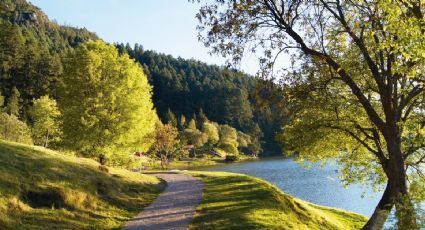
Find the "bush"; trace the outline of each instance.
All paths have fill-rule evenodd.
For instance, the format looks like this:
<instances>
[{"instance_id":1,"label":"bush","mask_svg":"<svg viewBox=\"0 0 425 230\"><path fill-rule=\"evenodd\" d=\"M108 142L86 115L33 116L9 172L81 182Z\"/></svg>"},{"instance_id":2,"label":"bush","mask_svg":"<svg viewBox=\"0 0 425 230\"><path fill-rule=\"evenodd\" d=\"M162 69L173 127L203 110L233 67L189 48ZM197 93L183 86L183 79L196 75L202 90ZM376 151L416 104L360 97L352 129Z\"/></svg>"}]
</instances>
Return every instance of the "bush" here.
<instances>
[{"instance_id":1,"label":"bush","mask_svg":"<svg viewBox=\"0 0 425 230\"><path fill-rule=\"evenodd\" d=\"M26 124L18 119L15 115L10 115L6 113L0 113L0 139L28 144L32 144L31 134L30 130Z\"/></svg>"},{"instance_id":2,"label":"bush","mask_svg":"<svg viewBox=\"0 0 425 230\"><path fill-rule=\"evenodd\" d=\"M239 160L239 156L235 155L227 155L225 159L227 161L231 162Z\"/></svg>"}]
</instances>

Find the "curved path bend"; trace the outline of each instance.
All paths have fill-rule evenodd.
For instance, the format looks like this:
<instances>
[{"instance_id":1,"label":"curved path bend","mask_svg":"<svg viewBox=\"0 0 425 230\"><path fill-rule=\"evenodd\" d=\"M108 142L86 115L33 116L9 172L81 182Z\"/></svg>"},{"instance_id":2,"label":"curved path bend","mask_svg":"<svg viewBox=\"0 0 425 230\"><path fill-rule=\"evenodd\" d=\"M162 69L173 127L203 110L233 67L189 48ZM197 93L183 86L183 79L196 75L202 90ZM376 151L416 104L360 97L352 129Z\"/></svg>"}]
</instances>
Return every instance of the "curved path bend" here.
<instances>
[{"instance_id":1,"label":"curved path bend","mask_svg":"<svg viewBox=\"0 0 425 230\"><path fill-rule=\"evenodd\" d=\"M203 183L199 180L191 176L183 174L171 172L165 172L151 175L159 177L167 182L167 186L165 189L151 205L144 209L141 213L131 220L123 230L174 230L186 230L194 215L197 207L202 197Z\"/></svg>"}]
</instances>

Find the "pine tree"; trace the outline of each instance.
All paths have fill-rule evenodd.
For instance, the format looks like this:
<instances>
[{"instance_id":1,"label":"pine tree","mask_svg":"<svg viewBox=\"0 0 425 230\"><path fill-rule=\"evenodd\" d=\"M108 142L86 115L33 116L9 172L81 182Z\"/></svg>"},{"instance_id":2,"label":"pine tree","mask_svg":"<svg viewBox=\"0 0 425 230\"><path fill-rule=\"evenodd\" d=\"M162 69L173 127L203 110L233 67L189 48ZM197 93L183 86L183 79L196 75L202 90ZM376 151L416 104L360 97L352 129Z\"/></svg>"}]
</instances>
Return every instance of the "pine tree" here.
<instances>
[{"instance_id":1,"label":"pine tree","mask_svg":"<svg viewBox=\"0 0 425 230\"><path fill-rule=\"evenodd\" d=\"M20 104L21 98L19 90L15 87L13 87L11 96L7 102L6 111L9 115L19 116L20 108Z\"/></svg>"},{"instance_id":2,"label":"pine tree","mask_svg":"<svg viewBox=\"0 0 425 230\"><path fill-rule=\"evenodd\" d=\"M196 122L195 119L191 119L188 124L187 128L193 130L197 130Z\"/></svg>"},{"instance_id":3,"label":"pine tree","mask_svg":"<svg viewBox=\"0 0 425 230\"><path fill-rule=\"evenodd\" d=\"M177 119L174 113L169 109L168 110L166 120L167 120L167 124L168 124L174 127L177 127Z\"/></svg>"}]
</instances>

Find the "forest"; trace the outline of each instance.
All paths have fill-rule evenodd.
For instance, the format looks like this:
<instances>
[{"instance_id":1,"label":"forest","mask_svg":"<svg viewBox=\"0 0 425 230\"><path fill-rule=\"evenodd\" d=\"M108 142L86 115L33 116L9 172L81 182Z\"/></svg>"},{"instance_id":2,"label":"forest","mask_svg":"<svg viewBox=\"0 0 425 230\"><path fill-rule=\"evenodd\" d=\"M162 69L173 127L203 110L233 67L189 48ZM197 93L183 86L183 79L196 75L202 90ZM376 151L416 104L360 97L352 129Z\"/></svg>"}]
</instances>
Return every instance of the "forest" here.
<instances>
[{"instance_id":1,"label":"forest","mask_svg":"<svg viewBox=\"0 0 425 230\"><path fill-rule=\"evenodd\" d=\"M143 49L142 45L105 44L91 31L55 24L41 10L24 0L12 1L8 0L1 3L0 66L1 119L0 132L3 139L75 151L91 157L106 159L109 164L120 165L134 165L133 152L148 152L159 158L173 159L179 157L201 157L207 155L237 159L239 155L257 156L261 154L279 154L282 147L274 138L286 118L276 106L264 99L278 95L280 88L233 69L206 64L195 60L188 60ZM160 149L155 141L169 133L173 134L168 144L175 146L168 150ZM163 129L172 129L168 133Z\"/></svg>"}]
</instances>

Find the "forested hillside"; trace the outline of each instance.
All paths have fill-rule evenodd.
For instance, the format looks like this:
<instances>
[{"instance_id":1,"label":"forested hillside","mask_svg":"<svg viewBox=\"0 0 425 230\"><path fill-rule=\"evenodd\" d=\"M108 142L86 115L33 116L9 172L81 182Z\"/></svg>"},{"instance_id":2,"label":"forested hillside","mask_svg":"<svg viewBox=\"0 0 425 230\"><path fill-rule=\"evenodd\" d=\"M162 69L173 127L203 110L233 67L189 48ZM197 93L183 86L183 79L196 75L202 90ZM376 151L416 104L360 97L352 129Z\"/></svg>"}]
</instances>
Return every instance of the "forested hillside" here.
<instances>
[{"instance_id":1,"label":"forested hillside","mask_svg":"<svg viewBox=\"0 0 425 230\"><path fill-rule=\"evenodd\" d=\"M274 86L259 87L261 82L243 73L230 69L207 64L194 60L188 60L145 50L139 44L133 47L129 45L115 44L121 54L126 53L142 65L153 89L153 100L154 106L159 116L164 123L169 122L166 114L173 113L180 122L184 123L194 119L200 129L206 118L210 121L223 125L229 125L251 136L251 140L257 147L261 145L265 153L279 153L281 148L274 139L275 134L279 131L284 118L277 108L277 104L267 103L261 103L263 97L269 97L274 91L279 90ZM5 0L0 2L0 98L4 98L0 105L4 107L3 111L30 124L34 123L30 114L30 110L35 100L47 95L59 102L64 94L59 92L64 84L64 64L67 58L67 54L80 44L92 40L98 40L97 35L85 29L63 26L51 21L41 10L24 0ZM18 126L18 120L9 116L8 120Z\"/></svg>"},{"instance_id":2,"label":"forested hillside","mask_svg":"<svg viewBox=\"0 0 425 230\"><path fill-rule=\"evenodd\" d=\"M154 94L153 99L159 115L163 121L167 122L167 113L169 109L179 117L183 116L187 119L195 118L197 121L197 116L205 114L210 120L223 124L227 124L253 136L258 137L267 153L280 153L281 149L274 138L285 119L281 108L277 108L281 103L270 103L271 96L275 100L279 98L277 87L261 81L239 71L214 65L210 65L191 59L176 58L169 55L161 54L154 51L144 50L142 46L137 44L133 48L128 44L117 44L118 49L122 52L126 52L143 66L153 86Z\"/></svg>"},{"instance_id":3,"label":"forested hillside","mask_svg":"<svg viewBox=\"0 0 425 230\"><path fill-rule=\"evenodd\" d=\"M53 22L49 21L48 17L40 10L36 7L30 4L25 0L1 0L0 5L0 90L5 97L6 103L11 99L14 89L20 94L19 112L21 116L26 116L25 110L34 98L38 98L47 94L52 95L56 95L57 84L61 81L60 77L63 69L61 58L68 50L83 42L93 39L97 39L96 35L84 29L79 29L66 26L60 26Z\"/></svg>"}]
</instances>

